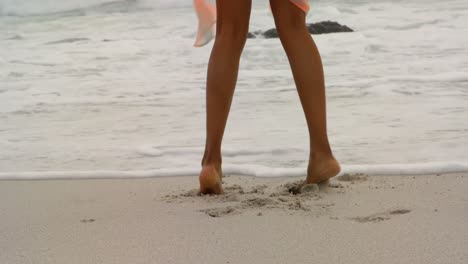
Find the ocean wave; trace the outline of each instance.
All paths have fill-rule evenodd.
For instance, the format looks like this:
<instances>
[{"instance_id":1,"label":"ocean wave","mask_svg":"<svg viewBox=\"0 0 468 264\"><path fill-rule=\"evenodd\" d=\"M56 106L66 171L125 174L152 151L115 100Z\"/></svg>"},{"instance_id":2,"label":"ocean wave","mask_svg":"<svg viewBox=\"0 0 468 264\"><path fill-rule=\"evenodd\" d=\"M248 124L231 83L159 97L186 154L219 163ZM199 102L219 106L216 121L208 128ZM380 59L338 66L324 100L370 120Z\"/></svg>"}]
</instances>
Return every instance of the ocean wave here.
<instances>
[{"instance_id":1,"label":"ocean wave","mask_svg":"<svg viewBox=\"0 0 468 264\"><path fill-rule=\"evenodd\" d=\"M142 146L136 151L140 154L146 156L155 156L155 157L172 155L173 156L178 156L190 154L200 155L204 151L204 147L181 147L179 148L163 146ZM305 150L297 148L270 148L252 147L248 149L230 147L230 148L223 150L223 156L227 157L246 156L252 156L265 154L274 155L285 155L290 154L296 152L305 152Z\"/></svg>"},{"instance_id":2,"label":"ocean wave","mask_svg":"<svg viewBox=\"0 0 468 264\"><path fill-rule=\"evenodd\" d=\"M401 81L405 82L409 81L416 82L468 82L468 72L445 72L447 73L442 73L427 75L417 75L397 76L389 77L388 76L387 81Z\"/></svg>"},{"instance_id":3,"label":"ocean wave","mask_svg":"<svg viewBox=\"0 0 468 264\"><path fill-rule=\"evenodd\" d=\"M0 180L60 180L83 179L126 179L149 178L176 176L198 176L200 171L200 167L194 167L190 168L167 168L151 170L136 170L132 171L112 170L78 171L51 171L29 172L4 172L0 173ZM389 176L424 175L433 174L468 173L468 162L463 162L453 161L451 162L442 162L407 164L389 164L367 165L343 165L342 170L339 175L363 173L372 176L384 175ZM224 175L254 176L259 177L297 177L306 175L306 168L277 168L251 164L242 164L240 165L223 165L223 171Z\"/></svg>"},{"instance_id":4,"label":"ocean wave","mask_svg":"<svg viewBox=\"0 0 468 264\"><path fill-rule=\"evenodd\" d=\"M191 6L192 2L190 1L164 0L79 0L60 1L50 0L0 0L0 16L19 16L23 17L28 16L54 15L59 14L81 14L87 11L116 12L123 12L144 9L150 9L171 8Z\"/></svg>"}]
</instances>

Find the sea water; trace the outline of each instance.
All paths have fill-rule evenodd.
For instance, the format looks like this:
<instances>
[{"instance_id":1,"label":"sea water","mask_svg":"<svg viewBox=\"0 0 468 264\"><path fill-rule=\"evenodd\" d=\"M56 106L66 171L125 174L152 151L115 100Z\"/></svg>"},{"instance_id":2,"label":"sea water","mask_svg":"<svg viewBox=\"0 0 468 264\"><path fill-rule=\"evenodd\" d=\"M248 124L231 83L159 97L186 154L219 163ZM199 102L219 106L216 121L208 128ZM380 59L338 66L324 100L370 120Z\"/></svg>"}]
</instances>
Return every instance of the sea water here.
<instances>
[{"instance_id":1,"label":"sea water","mask_svg":"<svg viewBox=\"0 0 468 264\"><path fill-rule=\"evenodd\" d=\"M0 0L0 178L71 178L142 177L198 174L205 142L205 90L207 65L213 42L202 48L193 48L198 21L190 1L167 0L121 1L99 0ZM356 32L319 35L314 36L323 60L327 89L328 130L332 148L336 157L343 165L343 171L379 174L408 174L468 171L468 2L464 0L434 1L430 0L388 1L313 0L307 22L332 20L353 28ZM226 174L233 173L262 176L305 175L309 152L309 141L306 123L287 59L279 39L248 39L242 56L237 85L223 141L223 167ZM275 25L266 0L254 0L250 25L250 31L271 29Z\"/></svg>"}]
</instances>

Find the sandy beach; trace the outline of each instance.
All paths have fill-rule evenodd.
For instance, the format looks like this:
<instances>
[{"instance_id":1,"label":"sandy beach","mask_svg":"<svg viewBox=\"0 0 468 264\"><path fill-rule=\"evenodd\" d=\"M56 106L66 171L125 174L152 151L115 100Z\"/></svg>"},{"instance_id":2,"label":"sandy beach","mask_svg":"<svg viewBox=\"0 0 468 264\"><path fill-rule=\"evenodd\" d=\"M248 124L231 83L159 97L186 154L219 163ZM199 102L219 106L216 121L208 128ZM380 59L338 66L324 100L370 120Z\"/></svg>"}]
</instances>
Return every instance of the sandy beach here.
<instances>
[{"instance_id":1,"label":"sandy beach","mask_svg":"<svg viewBox=\"0 0 468 264\"><path fill-rule=\"evenodd\" d=\"M451 174L446 175L393 176L344 175L320 186L309 186L297 194L289 193L302 178L292 177L266 178L226 175L225 182L226 194L219 196L197 196L196 191L197 177L173 177L131 180L90 180L2 181L0 185L0 264L41 263L277 263L468 263L467 243L468 239L468 174Z\"/></svg>"}]
</instances>

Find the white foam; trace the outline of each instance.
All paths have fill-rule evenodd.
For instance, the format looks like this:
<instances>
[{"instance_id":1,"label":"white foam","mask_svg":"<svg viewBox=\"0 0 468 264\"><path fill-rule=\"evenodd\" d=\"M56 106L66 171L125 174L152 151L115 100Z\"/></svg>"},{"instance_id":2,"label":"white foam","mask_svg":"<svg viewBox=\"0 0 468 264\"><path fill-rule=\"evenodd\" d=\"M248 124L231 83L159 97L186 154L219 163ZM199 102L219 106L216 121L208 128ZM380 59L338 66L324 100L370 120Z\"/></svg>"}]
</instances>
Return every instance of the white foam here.
<instances>
[{"instance_id":1,"label":"white foam","mask_svg":"<svg viewBox=\"0 0 468 264\"><path fill-rule=\"evenodd\" d=\"M111 0L87 0L75 1L71 0L67 1L41 0L0 0L0 15L18 15L22 16L29 15L35 15L51 13L60 12L70 11L89 7L107 3L116 2Z\"/></svg>"},{"instance_id":2,"label":"white foam","mask_svg":"<svg viewBox=\"0 0 468 264\"><path fill-rule=\"evenodd\" d=\"M64 0L60 1L50 0L0 0L0 15L18 16L39 15L79 10L107 5L119 5L123 6L128 5L137 5L142 7L157 8L157 9L164 8L168 8L187 7L192 5L192 1L164 0L78 0Z\"/></svg>"},{"instance_id":3,"label":"white foam","mask_svg":"<svg viewBox=\"0 0 468 264\"><path fill-rule=\"evenodd\" d=\"M389 164L367 165L352 165L344 166L343 172L348 173L362 173L370 175L398 175L402 176L407 175L439 174L456 173L464 173L468 172L468 162L453 161L451 162L435 162L427 163L405 164Z\"/></svg>"},{"instance_id":4,"label":"white foam","mask_svg":"<svg viewBox=\"0 0 468 264\"><path fill-rule=\"evenodd\" d=\"M149 178L177 176L198 176L200 171L200 167L192 168L170 168L150 170L139 170L131 171L109 170L83 171L54 171L32 172L4 172L0 173L0 180L65 180L88 179L126 179ZM427 175L457 173L468 173L468 162L454 162L425 163L411 164L390 164L368 165L343 165L342 170L339 175L347 173L353 174L358 173L363 173L372 176L381 175L394 176L417 175ZM250 164L243 164L241 165L225 165L223 168L224 175L254 176L259 177L297 177L306 175L306 168L276 168Z\"/></svg>"},{"instance_id":5,"label":"white foam","mask_svg":"<svg viewBox=\"0 0 468 264\"><path fill-rule=\"evenodd\" d=\"M387 81L400 81L427 82L468 82L468 72L447 72L445 73L434 74L428 75L420 75L396 76L387 78Z\"/></svg>"},{"instance_id":6,"label":"white foam","mask_svg":"<svg viewBox=\"0 0 468 264\"><path fill-rule=\"evenodd\" d=\"M158 157L165 156L177 156L181 157L185 155L199 155L203 152L204 148L200 147L180 147L156 146L151 146L149 145L140 147L137 151L141 155ZM258 147L251 147L247 148L231 147L223 149L223 157L249 156L253 156L266 154L277 155L284 155L296 152L304 152L304 150L299 148L280 148Z\"/></svg>"}]
</instances>

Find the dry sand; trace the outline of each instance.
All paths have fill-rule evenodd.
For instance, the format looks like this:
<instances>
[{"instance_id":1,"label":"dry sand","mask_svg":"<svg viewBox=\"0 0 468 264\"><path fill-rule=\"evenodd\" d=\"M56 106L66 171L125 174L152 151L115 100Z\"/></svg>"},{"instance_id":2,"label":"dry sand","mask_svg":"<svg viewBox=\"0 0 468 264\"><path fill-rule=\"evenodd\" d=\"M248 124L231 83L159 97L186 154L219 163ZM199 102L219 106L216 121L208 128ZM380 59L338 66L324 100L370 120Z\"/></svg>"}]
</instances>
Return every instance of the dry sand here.
<instances>
[{"instance_id":1,"label":"dry sand","mask_svg":"<svg viewBox=\"0 0 468 264\"><path fill-rule=\"evenodd\" d=\"M468 263L468 175L463 174L407 176L383 176L349 175L333 179L327 184L296 187L301 178L262 178L231 176L225 177L226 194L219 196L198 196L195 189L197 177L174 177L132 180L4 181L0 182L0 264L43 263L268 263L380 263Z\"/></svg>"}]
</instances>

